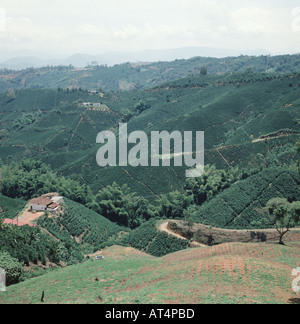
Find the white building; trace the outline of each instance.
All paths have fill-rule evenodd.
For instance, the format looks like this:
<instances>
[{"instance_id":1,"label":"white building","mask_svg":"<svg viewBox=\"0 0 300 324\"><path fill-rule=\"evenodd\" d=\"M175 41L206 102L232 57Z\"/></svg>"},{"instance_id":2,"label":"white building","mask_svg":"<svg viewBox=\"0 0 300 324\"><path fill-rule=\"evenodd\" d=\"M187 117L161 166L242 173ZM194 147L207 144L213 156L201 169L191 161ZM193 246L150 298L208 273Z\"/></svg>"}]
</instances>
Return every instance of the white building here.
<instances>
[{"instance_id":1,"label":"white building","mask_svg":"<svg viewBox=\"0 0 300 324\"><path fill-rule=\"evenodd\" d=\"M29 209L32 211L44 211L55 212L59 209L60 205L60 201L61 203L63 199L64 198L59 196L54 193L50 193L37 198L32 199L29 203Z\"/></svg>"}]
</instances>

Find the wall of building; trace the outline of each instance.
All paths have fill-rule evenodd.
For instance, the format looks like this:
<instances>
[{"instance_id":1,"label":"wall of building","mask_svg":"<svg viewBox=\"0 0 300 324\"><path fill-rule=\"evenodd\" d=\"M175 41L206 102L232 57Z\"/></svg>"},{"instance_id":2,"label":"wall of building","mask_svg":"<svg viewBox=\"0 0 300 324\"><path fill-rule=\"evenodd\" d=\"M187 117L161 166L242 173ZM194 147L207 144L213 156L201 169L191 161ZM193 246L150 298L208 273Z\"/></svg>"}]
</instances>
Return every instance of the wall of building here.
<instances>
[{"instance_id":1,"label":"wall of building","mask_svg":"<svg viewBox=\"0 0 300 324\"><path fill-rule=\"evenodd\" d=\"M34 205L30 205L30 209L32 210L39 211L44 211L46 210L46 206L41 205L37 205L33 204Z\"/></svg>"}]
</instances>

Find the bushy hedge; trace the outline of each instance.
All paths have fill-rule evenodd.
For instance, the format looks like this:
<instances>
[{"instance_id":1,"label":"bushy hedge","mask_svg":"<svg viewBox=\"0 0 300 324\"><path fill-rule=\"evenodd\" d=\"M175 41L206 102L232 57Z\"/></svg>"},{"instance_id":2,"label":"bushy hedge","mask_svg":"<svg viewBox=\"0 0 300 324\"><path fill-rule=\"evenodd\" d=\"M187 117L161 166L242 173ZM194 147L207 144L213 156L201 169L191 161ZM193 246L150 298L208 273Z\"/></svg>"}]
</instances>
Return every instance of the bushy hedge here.
<instances>
[{"instance_id":1,"label":"bushy hedge","mask_svg":"<svg viewBox=\"0 0 300 324\"><path fill-rule=\"evenodd\" d=\"M40 262L44 264L49 261L58 264L62 261L69 264L77 263L83 260L83 256L79 249L78 244L69 237L63 242L58 242L48 235L42 232L39 228L26 226L18 227L14 225L7 225L3 224L0 228L0 240L1 244L0 248L0 252L6 252L16 259L22 264L28 265L31 263L37 264Z\"/></svg>"},{"instance_id":2,"label":"bushy hedge","mask_svg":"<svg viewBox=\"0 0 300 324\"><path fill-rule=\"evenodd\" d=\"M102 243L107 241L110 237L124 229L89 209L81 205L66 198L64 198L63 208L63 212L59 217L53 218L49 218L46 216L39 219L38 224L49 231L52 235L65 242L70 236L80 238L82 243L87 243L93 246L95 250L99 249Z\"/></svg>"},{"instance_id":3,"label":"bushy hedge","mask_svg":"<svg viewBox=\"0 0 300 324\"><path fill-rule=\"evenodd\" d=\"M19 279L23 273L23 269L22 265L17 259L12 257L9 253L0 251L0 268L4 269L6 274L6 286L12 285L13 284L18 283Z\"/></svg>"},{"instance_id":4,"label":"bushy hedge","mask_svg":"<svg viewBox=\"0 0 300 324\"><path fill-rule=\"evenodd\" d=\"M155 238L149 245L147 251L147 253L151 254L151 255L159 257L168 254L172 253L188 248L189 244L188 241L182 240L167 234L168 233L161 232L163 233L158 233Z\"/></svg>"},{"instance_id":5,"label":"bushy hedge","mask_svg":"<svg viewBox=\"0 0 300 324\"><path fill-rule=\"evenodd\" d=\"M157 229L156 220L150 220L139 227L139 228L132 231L128 235L124 237L121 241L123 245L128 245L135 248L145 252L154 256L160 257L181 250L185 249L189 246L189 242L169 235L166 233L159 232Z\"/></svg>"}]
</instances>

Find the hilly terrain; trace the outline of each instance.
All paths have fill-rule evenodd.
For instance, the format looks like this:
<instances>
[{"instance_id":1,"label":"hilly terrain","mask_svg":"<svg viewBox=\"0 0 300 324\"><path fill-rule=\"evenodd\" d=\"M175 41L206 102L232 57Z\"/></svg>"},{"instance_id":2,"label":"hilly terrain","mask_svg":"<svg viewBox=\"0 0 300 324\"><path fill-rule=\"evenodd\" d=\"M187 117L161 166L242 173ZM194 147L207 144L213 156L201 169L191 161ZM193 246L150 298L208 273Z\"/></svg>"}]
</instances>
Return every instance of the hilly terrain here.
<instances>
[{"instance_id":1,"label":"hilly terrain","mask_svg":"<svg viewBox=\"0 0 300 324\"><path fill-rule=\"evenodd\" d=\"M299 304L299 297L291 288L293 279L292 272L300 263L299 208L300 194L299 156L300 148L300 86L299 55L273 57L203 58L153 63L128 63L111 67L91 66L81 69L60 66L18 71L1 70L0 78L0 266L8 268L8 285L6 294L0 293L0 303L40 303L43 291L46 303L156 304L179 303L266 303ZM144 131L150 139L152 131L205 132L205 167L202 177L186 179L187 166L175 167L173 153L170 167L143 167L121 166L100 168L95 158L100 146L95 142L99 132L110 130L115 134L119 145L119 123L127 123L128 132ZM56 213L31 211L28 201L50 193L64 197ZM289 232L279 237L286 227ZM172 141L171 154L175 150Z\"/></svg>"},{"instance_id":2,"label":"hilly terrain","mask_svg":"<svg viewBox=\"0 0 300 324\"><path fill-rule=\"evenodd\" d=\"M40 159L50 165L52 169L59 173L90 185L94 193L118 179L118 183L127 183L130 188L144 197L153 201L159 199L162 194L177 190L182 191L185 185L185 168L173 167L155 168L132 167L98 168L95 157L99 146L95 144L98 131L111 130L118 133L118 123L128 121L128 133L137 130L144 130L149 136L152 131L160 130L175 131L205 131L206 164L213 164L222 169L229 169L233 167L254 168L281 166L295 160L297 154L295 146L300 134L299 122L300 74L278 75L246 72L221 76L199 76L169 83L148 90L97 94L81 90L16 90L12 93L6 92L0 95L0 136L1 140L0 157L5 164L24 158ZM140 112L138 107L146 107ZM84 106L87 101L90 105Z\"/></svg>"},{"instance_id":3,"label":"hilly terrain","mask_svg":"<svg viewBox=\"0 0 300 324\"><path fill-rule=\"evenodd\" d=\"M299 255L299 245L290 245L286 246L253 244L230 243L211 248L199 248L182 251L160 258L152 257L134 249L115 246L103 250L104 261L89 260L81 264L55 270L44 275L10 287L5 294L0 294L0 303L36 304L40 303L43 290L45 298L44 302L48 304L192 304L299 304L299 296L291 291L292 275L292 268L295 262L300 262Z\"/></svg>"},{"instance_id":4,"label":"hilly terrain","mask_svg":"<svg viewBox=\"0 0 300 324\"><path fill-rule=\"evenodd\" d=\"M275 197L286 198L290 201L296 201L300 200L300 179L298 173L293 172L280 168L269 168L242 181L235 183L228 189L221 193L211 200L203 204L193 215L196 222L217 227L230 229L251 228L268 228L272 227L272 220L263 216L259 211L263 209L271 199Z\"/></svg>"},{"instance_id":5,"label":"hilly terrain","mask_svg":"<svg viewBox=\"0 0 300 324\"><path fill-rule=\"evenodd\" d=\"M196 57L189 59L182 59L169 62L147 62L125 63L112 66L100 65L89 65L85 67L78 68L71 65L65 66L51 66L40 68L30 68L23 70L12 70L4 69L0 70L0 92L6 91L11 88L15 89L32 88L61 88L78 89L80 88L92 90L101 89L105 91L113 91L151 88L162 83L180 79L186 77L199 75L202 69L210 74L218 74L242 72L248 69L262 73L281 73L300 72L299 54L295 55L267 56L250 56L242 55L238 57L212 58L214 57Z\"/></svg>"}]
</instances>

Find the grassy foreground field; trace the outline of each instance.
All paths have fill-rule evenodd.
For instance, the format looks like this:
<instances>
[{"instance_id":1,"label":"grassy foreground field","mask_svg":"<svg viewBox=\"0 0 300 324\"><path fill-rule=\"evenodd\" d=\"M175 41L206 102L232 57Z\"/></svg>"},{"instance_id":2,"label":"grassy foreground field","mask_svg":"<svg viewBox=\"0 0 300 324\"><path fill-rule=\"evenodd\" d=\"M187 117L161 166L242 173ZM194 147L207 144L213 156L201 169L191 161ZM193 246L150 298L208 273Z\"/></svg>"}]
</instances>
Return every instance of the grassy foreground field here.
<instances>
[{"instance_id":1,"label":"grassy foreground field","mask_svg":"<svg viewBox=\"0 0 300 324\"><path fill-rule=\"evenodd\" d=\"M101 254L106 258L101 261L91 259L81 264L52 271L44 275L7 288L6 293L0 293L0 304L13 303L20 303L33 304L41 302L42 291L45 291L45 303L54 304L80 304L85 303L98 304L178 304L245 303L243 304L262 303L296 304L300 303L300 295L292 291L292 282L295 278L292 274L292 270L300 265L300 243L290 243L286 246L266 244L251 244L229 243L213 247L190 249L171 254L161 258L155 258L131 248L115 246L105 249Z\"/></svg>"}]
</instances>

